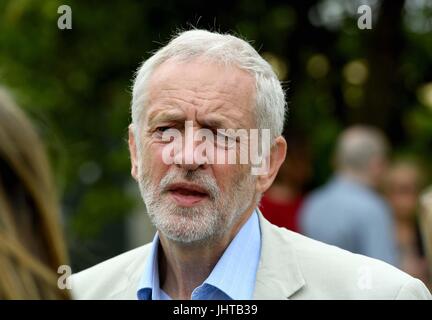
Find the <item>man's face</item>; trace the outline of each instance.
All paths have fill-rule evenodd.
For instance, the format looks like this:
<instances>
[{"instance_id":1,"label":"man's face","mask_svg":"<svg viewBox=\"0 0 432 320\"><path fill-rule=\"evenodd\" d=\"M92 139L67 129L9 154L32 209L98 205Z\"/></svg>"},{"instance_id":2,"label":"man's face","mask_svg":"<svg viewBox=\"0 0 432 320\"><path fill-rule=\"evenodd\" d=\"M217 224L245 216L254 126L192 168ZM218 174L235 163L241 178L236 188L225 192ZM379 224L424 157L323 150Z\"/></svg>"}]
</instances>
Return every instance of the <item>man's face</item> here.
<instances>
[{"instance_id":1,"label":"man's face","mask_svg":"<svg viewBox=\"0 0 432 320\"><path fill-rule=\"evenodd\" d=\"M139 139L134 139L137 145L136 160L132 159L137 167L135 179L137 179L151 219L157 229L169 239L184 243L206 241L224 235L246 214L254 201L255 193L255 179L250 172L250 165L232 164L212 164L194 161L192 153L184 147L180 155L183 159L182 164L167 164L163 155L168 143L162 139L163 132L169 129L178 129L185 139L185 121L193 121L193 131L204 128L216 133L216 129L249 129L255 126L254 108L255 86L254 78L246 72L234 67L225 67L198 58L188 62L169 60L157 68L150 79L147 102L136 132ZM214 153L222 156L227 152L226 148L214 144ZM185 158L192 160L185 164Z\"/></svg>"}]
</instances>

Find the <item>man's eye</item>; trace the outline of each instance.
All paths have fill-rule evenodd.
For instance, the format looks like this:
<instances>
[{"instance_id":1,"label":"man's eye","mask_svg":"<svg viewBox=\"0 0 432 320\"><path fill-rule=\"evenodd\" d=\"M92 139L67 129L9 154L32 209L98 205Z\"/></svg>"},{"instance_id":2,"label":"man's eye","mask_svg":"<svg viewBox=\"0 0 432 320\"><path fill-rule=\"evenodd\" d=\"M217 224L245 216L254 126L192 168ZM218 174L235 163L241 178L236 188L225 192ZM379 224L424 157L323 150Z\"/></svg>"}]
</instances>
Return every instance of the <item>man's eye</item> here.
<instances>
[{"instance_id":1,"label":"man's eye","mask_svg":"<svg viewBox=\"0 0 432 320\"><path fill-rule=\"evenodd\" d=\"M153 138L154 138L158 140L162 139L164 135L169 129L172 129L172 127L168 126L159 126L161 127L156 127L152 133Z\"/></svg>"},{"instance_id":2,"label":"man's eye","mask_svg":"<svg viewBox=\"0 0 432 320\"><path fill-rule=\"evenodd\" d=\"M170 129L172 127L166 126L160 126L162 127L157 127L156 130L156 132L165 132L165 131Z\"/></svg>"}]
</instances>

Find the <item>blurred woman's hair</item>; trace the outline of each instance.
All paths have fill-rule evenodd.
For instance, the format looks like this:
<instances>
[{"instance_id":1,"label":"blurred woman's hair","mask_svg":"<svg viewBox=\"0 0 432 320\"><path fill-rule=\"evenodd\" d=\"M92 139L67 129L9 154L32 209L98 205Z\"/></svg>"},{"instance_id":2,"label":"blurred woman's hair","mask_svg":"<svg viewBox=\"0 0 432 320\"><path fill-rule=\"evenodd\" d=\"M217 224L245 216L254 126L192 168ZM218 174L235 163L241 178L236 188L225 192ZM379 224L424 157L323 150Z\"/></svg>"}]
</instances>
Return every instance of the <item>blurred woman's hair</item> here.
<instances>
[{"instance_id":1,"label":"blurred woman's hair","mask_svg":"<svg viewBox=\"0 0 432 320\"><path fill-rule=\"evenodd\" d=\"M59 299L68 298L68 291L59 289L57 285L57 269L61 265L67 264L67 256L63 237L59 222L59 206L49 166L43 145L32 125L23 112L18 108L5 90L0 87L0 299Z\"/></svg>"},{"instance_id":2,"label":"blurred woman's hair","mask_svg":"<svg viewBox=\"0 0 432 320\"><path fill-rule=\"evenodd\" d=\"M385 182L388 184L392 184L394 182L392 179L397 172L403 171L415 182L416 190L419 193L425 188L429 179L429 173L423 159L418 156L411 154L405 153L407 154L401 154L394 157L391 164L388 169L387 178Z\"/></svg>"}]
</instances>

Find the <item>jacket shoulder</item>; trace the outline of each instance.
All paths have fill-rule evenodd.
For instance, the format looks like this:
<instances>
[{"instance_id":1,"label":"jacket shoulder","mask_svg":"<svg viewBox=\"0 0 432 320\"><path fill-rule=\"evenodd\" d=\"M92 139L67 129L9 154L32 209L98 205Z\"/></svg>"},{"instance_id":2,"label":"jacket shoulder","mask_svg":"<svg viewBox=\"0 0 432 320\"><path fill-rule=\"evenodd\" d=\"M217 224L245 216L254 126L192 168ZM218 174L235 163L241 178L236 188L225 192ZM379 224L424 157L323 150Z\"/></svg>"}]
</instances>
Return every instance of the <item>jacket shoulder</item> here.
<instances>
[{"instance_id":1,"label":"jacket shoulder","mask_svg":"<svg viewBox=\"0 0 432 320\"><path fill-rule=\"evenodd\" d=\"M274 226L274 232L292 247L300 270L305 281L305 286L292 298L305 299L431 299L431 295L423 283L393 266L382 261L344 250L340 248L317 241L286 229Z\"/></svg>"},{"instance_id":2,"label":"jacket shoulder","mask_svg":"<svg viewBox=\"0 0 432 320\"><path fill-rule=\"evenodd\" d=\"M119 291L125 288L131 275L129 269L133 267L134 271L142 270L148 255L150 251L151 243L150 243L124 253L102 262L94 266L72 275L70 280L72 291L72 296L77 299L110 299Z\"/></svg>"}]
</instances>

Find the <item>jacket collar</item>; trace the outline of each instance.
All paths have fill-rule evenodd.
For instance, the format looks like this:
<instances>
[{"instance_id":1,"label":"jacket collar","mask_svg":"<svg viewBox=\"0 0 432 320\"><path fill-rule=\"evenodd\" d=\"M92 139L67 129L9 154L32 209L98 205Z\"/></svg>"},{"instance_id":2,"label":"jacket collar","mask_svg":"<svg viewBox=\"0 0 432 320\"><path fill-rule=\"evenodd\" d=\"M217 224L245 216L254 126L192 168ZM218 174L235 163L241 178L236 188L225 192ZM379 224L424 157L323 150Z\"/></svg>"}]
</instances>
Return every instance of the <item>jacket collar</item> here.
<instances>
[{"instance_id":1,"label":"jacket collar","mask_svg":"<svg viewBox=\"0 0 432 320\"><path fill-rule=\"evenodd\" d=\"M137 300L137 292L140 278L144 269L145 263L147 260L151 250L151 242L141 247L137 256L129 265L124 271L121 276L122 277L121 282L120 289L111 295L110 299L117 300Z\"/></svg>"},{"instance_id":2,"label":"jacket collar","mask_svg":"<svg viewBox=\"0 0 432 320\"><path fill-rule=\"evenodd\" d=\"M286 232L281 232L282 230L265 219L259 211L259 217L262 240L261 255L256 280L254 299L259 300L269 299L280 300L286 300L304 286L305 281L301 273L299 264L291 241L288 237Z\"/></svg>"}]
</instances>

